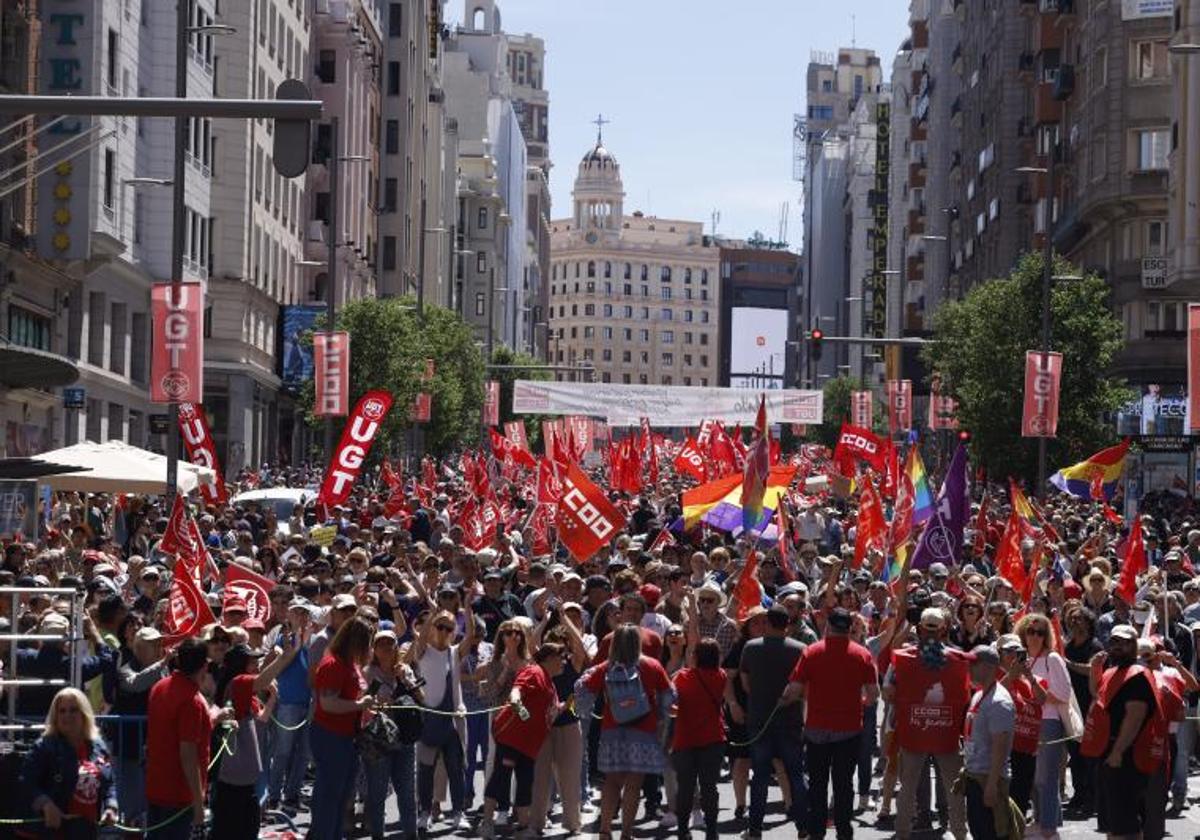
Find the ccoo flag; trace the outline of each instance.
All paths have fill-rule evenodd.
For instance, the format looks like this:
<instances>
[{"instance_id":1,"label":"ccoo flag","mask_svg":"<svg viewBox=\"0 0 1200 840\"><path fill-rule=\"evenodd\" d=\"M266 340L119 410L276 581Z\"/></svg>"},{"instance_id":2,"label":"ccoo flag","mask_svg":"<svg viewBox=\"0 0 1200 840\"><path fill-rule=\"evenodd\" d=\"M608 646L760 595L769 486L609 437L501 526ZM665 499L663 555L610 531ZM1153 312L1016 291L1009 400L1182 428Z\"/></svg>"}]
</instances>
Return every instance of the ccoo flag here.
<instances>
[{"instance_id":1,"label":"ccoo flag","mask_svg":"<svg viewBox=\"0 0 1200 840\"><path fill-rule=\"evenodd\" d=\"M960 444L951 461L936 501L933 515L927 524L912 558L912 568L926 568L936 561L948 565L957 565L961 554L963 539L963 531L970 509L968 491L968 466L965 446Z\"/></svg>"}]
</instances>

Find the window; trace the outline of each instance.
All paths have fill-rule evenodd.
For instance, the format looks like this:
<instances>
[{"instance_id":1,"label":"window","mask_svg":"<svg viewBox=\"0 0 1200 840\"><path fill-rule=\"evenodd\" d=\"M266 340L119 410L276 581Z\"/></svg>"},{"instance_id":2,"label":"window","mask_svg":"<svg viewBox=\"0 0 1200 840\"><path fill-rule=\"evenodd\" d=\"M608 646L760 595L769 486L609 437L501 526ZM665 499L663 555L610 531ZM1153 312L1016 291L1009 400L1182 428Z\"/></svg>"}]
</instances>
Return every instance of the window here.
<instances>
[{"instance_id":1,"label":"window","mask_svg":"<svg viewBox=\"0 0 1200 840\"><path fill-rule=\"evenodd\" d=\"M106 208L112 210L114 206L115 178L115 152L110 149L106 149L104 155L105 164L104 169L103 201Z\"/></svg>"},{"instance_id":2,"label":"window","mask_svg":"<svg viewBox=\"0 0 1200 840\"><path fill-rule=\"evenodd\" d=\"M400 92L400 63L397 61L389 61L387 67L387 95L392 96L398 96Z\"/></svg>"},{"instance_id":3,"label":"window","mask_svg":"<svg viewBox=\"0 0 1200 840\"><path fill-rule=\"evenodd\" d=\"M683 334L684 340L683 344L689 344L689 345L693 343L693 332L684 332Z\"/></svg>"},{"instance_id":4,"label":"window","mask_svg":"<svg viewBox=\"0 0 1200 840\"><path fill-rule=\"evenodd\" d=\"M700 355L700 366L708 366L708 355Z\"/></svg>"},{"instance_id":5,"label":"window","mask_svg":"<svg viewBox=\"0 0 1200 840\"><path fill-rule=\"evenodd\" d=\"M606 261L604 267L604 278L612 278L612 264L610 261Z\"/></svg>"},{"instance_id":6,"label":"window","mask_svg":"<svg viewBox=\"0 0 1200 840\"><path fill-rule=\"evenodd\" d=\"M584 315L590 317L594 316L595 312L595 308L594 304L589 304L584 305Z\"/></svg>"},{"instance_id":7,"label":"window","mask_svg":"<svg viewBox=\"0 0 1200 840\"><path fill-rule=\"evenodd\" d=\"M603 362L612 362L612 352L611 348L603 348L601 357Z\"/></svg>"},{"instance_id":8,"label":"window","mask_svg":"<svg viewBox=\"0 0 1200 840\"><path fill-rule=\"evenodd\" d=\"M627 283L623 285L623 294L626 296L632 296L632 284Z\"/></svg>"},{"instance_id":9,"label":"window","mask_svg":"<svg viewBox=\"0 0 1200 840\"><path fill-rule=\"evenodd\" d=\"M649 298L649 286L644 285L640 287L641 297L644 298Z\"/></svg>"},{"instance_id":10,"label":"window","mask_svg":"<svg viewBox=\"0 0 1200 840\"><path fill-rule=\"evenodd\" d=\"M390 119L386 121L385 136L385 153L390 154L397 154L399 150L399 121Z\"/></svg>"},{"instance_id":11,"label":"window","mask_svg":"<svg viewBox=\"0 0 1200 840\"><path fill-rule=\"evenodd\" d=\"M589 261L587 264L587 277L592 278L596 277L596 263L593 261Z\"/></svg>"},{"instance_id":12,"label":"window","mask_svg":"<svg viewBox=\"0 0 1200 840\"><path fill-rule=\"evenodd\" d=\"M607 326L601 328L601 338L607 341L611 341L613 337L613 328Z\"/></svg>"},{"instance_id":13,"label":"window","mask_svg":"<svg viewBox=\"0 0 1200 840\"><path fill-rule=\"evenodd\" d=\"M622 351L622 363L632 363L632 352L628 350Z\"/></svg>"},{"instance_id":14,"label":"window","mask_svg":"<svg viewBox=\"0 0 1200 840\"><path fill-rule=\"evenodd\" d=\"M673 353L665 352L661 354L662 365L674 365L674 360Z\"/></svg>"},{"instance_id":15,"label":"window","mask_svg":"<svg viewBox=\"0 0 1200 840\"><path fill-rule=\"evenodd\" d=\"M662 300L667 301L671 300L672 296L672 291L670 287L661 287L661 296Z\"/></svg>"},{"instance_id":16,"label":"window","mask_svg":"<svg viewBox=\"0 0 1200 840\"><path fill-rule=\"evenodd\" d=\"M384 236L383 241L382 266L383 270L394 270L396 266L397 253L395 236Z\"/></svg>"},{"instance_id":17,"label":"window","mask_svg":"<svg viewBox=\"0 0 1200 840\"><path fill-rule=\"evenodd\" d=\"M586 339L590 339L594 338L594 327L590 326L585 326L583 329L583 337Z\"/></svg>"},{"instance_id":18,"label":"window","mask_svg":"<svg viewBox=\"0 0 1200 840\"><path fill-rule=\"evenodd\" d=\"M633 318L633 307L628 305L623 307L623 318Z\"/></svg>"},{"instance_id":19,"label":"window","mask_svg":"<svg viewBox=\"0 0 1200 840\"><path fill-rule=\"evenodd\" d=\"M683 354L683 364L690 367L693 363L693 356L690 354Z\"/></svg>"},{"instance_id":20,"label":"window","mask_svg":"<svg viewBox=\"0 0 1200 840\"><path fill-rule=\"evenodd\" d=\"M639 384L645 385L648 384L648 375L644 373L639 374Z\"/></svg>"},{"instance_id":21,"label":"window","mask_svg":"<svg viewBox=\"0 0 1200 840\"><path fill-rule=\"evenodd\" d=\"M119 39L116 31L110 28L107 32L107 42L108 46L107 61L107 83L110 90L116 91L117 87L117 74L119 51Z\"/></svg>"},{"instance_id":22,"label":"window","mask_svg":"<svg viewBox=\"0 0 1200 840\"><path fill-rule=\"evenodd\" d=\"M487 257L486 252L480 250L477 254L477 262L476 271L481 274L487 270Z\"/></svg>"},{"instance_id":23,"label":"window","mask_svg":"<svg viewBox=\"0 0 1200 840\"><path fill-rule=\"evenodd\" d=\"M684 310L683 314L683 318L685 322L693 322L694 314L692 310Z\"/></svg>"},{"instance_id":24,"label":"window","mask_svg":"<svg viewBox=\"0 0 1200 840\"><path fill-rule=\"evenodd\" d=\"M660 334L660 340L662 344L670 344L674 343L674 334L673 330L663 330Z\"/></svg>"},{"instance_id":25,"label":"window","mask_svg":"<svg viewBox=\"0 0 1200 840\"><path fill-rule=\"evenodd\" d=\"M668 282L672 279L671 269L669 266L663 265L660 270L660 278L662 282Z\"/></svg>"},{"instance_id":26,"label":"window","mask_svg":"<svg viewBox=\"0 0 1200 840\"><path fill-rule=\"evenodd\" d=\"M1144 256L1163 256L1165 252L1167 236L1167 223L1162 220L1151 220L1146 223L1146 236Z\"/></svg>"},{"instance_id":27,"label":"window","mask_svg":"<svg viewBox=\"0 0 1200 840\"><path fill-rule=\"evenodd\" d=\"M398 188L398 179L393 177L385 178L384 195L384 203L383 210L390 213L396 211Z\"/></svg>"},{"instance_id":28,"label":"window","mask_svg":"<svg viewBox=\"0 0 1200 840\"><path fill-rule=\"evenodd\" d=\"M334 84L336 81L336 50L323 49L318 52L318 64L316 70L316 74L319 80L325 84Z\"/></svg>"},{"instance_id":29,"label":"window","mask_svg":"<svg viewBox=\"0 0 1200 840\"><path fill-rule=\"evenodd\" d=\"M399 2L391 2L389 6L388 31L389 37L402 37L403 12L403 4Z\"/></svg>"},{"instance_id":30,"label":"window","mask_svg":"<svg viewBox=\"0 0 1200 840\"><path fill-rule=\"evenodd\" d=\"M708 333L701 333L699 337L700 339L699 343L703 346L707 346L709 342L708 341Z\"/></svg>"},{"instance_id":31,"label":"window","mask_svg":"<svg viewBox=\"0 0 1200 840\"><path fill-rule=\"evenodd\" d=\"M640 312L639 317L643 320L649 320L649 307L641 307L639 311Z\"/></svg>"},{"instance_id":32,"label":"window","mask_svg":"<svg viewBox=\"0 0 1200 840\"><path fill-rule=\"evenodd\" d=\"M8 310L8 337L11 342L20 346L47 351L51 351L52 319L11 304Z\"/></svg>"},{"instance_id":33,"label":"window","mask_svg":"<svg viewBox=\"0 0 1200 840\"><path fill-rule=\"evenodd\" d=\"M633 340L633 332L632 328L623 328L623 339L625 342L629 342Z\"/></svg>"},{"instance_id":34,"label":"window","mask_svg":"<svg viewBox=\"0 0 1200 840\"><path fill-rule=\"evenodd\" d=\"M1166 170L1169 152L1170 136L1169 128L1134 131L1135 147L1137 156L1136 163L1136 171L1157 171Z\"/></svg>"},{"instance_id":35,"label":"window","mask_svg":"<svg viewBox=\"0 0 1200 840\"><path fill-rule=\"evenodd\" d=\"M700 301L708 301L708 294L707 290L700 290Z\"/></svg>"},{"instance_id":36,"label":"window","mask_svg":"<svg viewBox=\"0 0 1200 840\"><path fill-rule=\"evenodd\" d=\"M709 323L710 317L710 313L707 311L701 311L700 315L700 319L701 323Z\"/></svg>"},{"instance_id":37,"label":"window","mask_svg":"<svg viewBox=\"0 0 1200 840\"><path fill-rule=\"evenodd\" d=\"M1134 41L1130 53L1132 65L1131 70L1131 75L1134 80L1147 81L1158 79L1163 79L1169 76L1170 63L1166 40Z\"/></svg>"},{"instance_id":38,"label":"window","mask_svg":"<svg viewBox=\"0 0 1200 840\"><path fill-rule=\"evenodd\" d=\"M1091 61L1091 72L1093 88L1097 90L1107 85L1107 48L1101 47L1092 52Z\"/></svg>"},{"instance_id":39,"label":"window","mask_svg":"<svg viewBox=\"0 0 1200 840\"><path fill-rule=\"evenodd\" d=\"M708 269L701 269L701 285L707 285L708 281ZM705 300L706 298L701 297Z\"/></svg>"},{"instance_id":40,"label":"window","mask_svg":"<svg viewBox=\"0 0 1200 840\"><path fill-rule=\"evenodd\" d=\"M612 317L613 313L613 308L611 304L603 304L602 311L603 317Z\"/></svg>"},{"instance_id":41,"label":"window","mask_svg":"<svg viewBox=\"0 0 1200 840\"><path fill-rule=\"evenodd\" d=\"M690 284L692 281L692 272L691 268L684 268L684 278L683 282L686 284Z\"/></svg>"},{"instance_id":42,"label":"window","mask_svg":"<svg viewBox=\"0 0 1200 840\"><path fill-rule=\"evenodd\" d=\"M629 263L624 263L623 279L630 280L632 277L632 265Z\"/></svg>"},{"instance_id":43,"label":"window","mask_svg":"<svg viewBox=\"0 0 1200 840\"><path fill-rule=\"evenodd\" d=\"M650 364L650 356L649 352L645 351L640 351L639 355L640 363L645 366Z\"/></svg>"},{"instance_id":44,"label":"window","mask_svg":"<svg viewBox=\"0 0 1200 840\"><path fill-rule=\"evenodd\" d=\"M647 282L649 273L648 270L648 266L643 264L640 268L640 279Z\"/></svg>"},{"instance_id":45,"label":"window","mask_svg":"<svg viewBox=\"0 0 1200 840\"><path fill-rule=\"evenodd\" d=\"M578 317L578 304L572 304L571 309L571 313L572 317Z\"/></svg>"}]
</instances>

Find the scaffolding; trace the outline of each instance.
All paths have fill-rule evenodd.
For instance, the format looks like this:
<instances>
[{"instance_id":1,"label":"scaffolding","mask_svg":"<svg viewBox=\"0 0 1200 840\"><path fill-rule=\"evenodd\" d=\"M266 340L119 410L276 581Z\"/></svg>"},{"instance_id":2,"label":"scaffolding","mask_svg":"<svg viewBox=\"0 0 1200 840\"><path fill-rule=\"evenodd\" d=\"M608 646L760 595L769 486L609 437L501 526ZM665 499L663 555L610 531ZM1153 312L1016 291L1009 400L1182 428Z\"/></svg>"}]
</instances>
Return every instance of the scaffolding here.
<instances>
[{"instance_id":1,"label":"scaffolding","mask_svg":"<svg viewBox=\"0 0 1200 840\"><path fill-rule=\"evenodd\" d=\"M0 599L9 599L9 611L13 625L12 632L0 634L0 644L8 642L8 671L0 680L0 687L6 695L4 720L0 727L0 732L25 731L29 726L17 720L17 701L20 688L27 686L81 687L83 650L86 643L83 633L84 599L87 594L73 588L15 587L0 587ZM70 612L68 619L71 628L68 636L52 634L22 633L15 628L21 596L34 594L52 597L65 596L70 599ZM23 677L19 673L17 650L22 643L46 641L68 643L69 675L67 679Z\"/></svg>"}]
</instances>

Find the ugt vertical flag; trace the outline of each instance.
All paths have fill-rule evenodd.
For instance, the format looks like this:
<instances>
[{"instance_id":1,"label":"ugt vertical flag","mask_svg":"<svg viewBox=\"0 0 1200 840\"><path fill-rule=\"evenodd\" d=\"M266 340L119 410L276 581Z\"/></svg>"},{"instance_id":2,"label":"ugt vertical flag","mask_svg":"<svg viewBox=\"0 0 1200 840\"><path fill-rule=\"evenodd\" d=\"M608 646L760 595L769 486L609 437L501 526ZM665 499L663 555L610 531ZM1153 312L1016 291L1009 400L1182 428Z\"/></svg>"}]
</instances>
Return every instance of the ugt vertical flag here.
<instances>
[{"instance_id":1,"label":"ugt vertical flag","mask_svg":"<svg viewBox=\"0 0 1200 840\"><path fill-rule=\"evenodd\" d=\"M960 444L954 454L936 500L934 513L922 534L912 560L913 568L926 568L936 561L949 565L957 565L962 549L964 527L970 510L968 492L968 469L966 448Z\"/></svg>"},{"instance_id":2,"label":"ugt vertical flag","mask_svg":"<svg viewBox=\"0 0 1200 840\"><path fill-rule=\"evenodd\" d=\"M202 292L200 283L167 283L153 283L151 290L151 311L153 330L153 348L151 358L150 400L155 403L200 402L203 397L203 355Z\"/></svg>"},{"instance_id":3,"label":"ugt vertical flag","mask_svg":"<svg viewBox=\"0 0 1200 840\"><path fill-rule=\"evenodd\" d=\"M1022 425L1022 436L1052 438L1056 436L1062 368L1062 354L1055 352L1027 351L1025 361L1024 398Z\"/></svg>"}]
</instances>

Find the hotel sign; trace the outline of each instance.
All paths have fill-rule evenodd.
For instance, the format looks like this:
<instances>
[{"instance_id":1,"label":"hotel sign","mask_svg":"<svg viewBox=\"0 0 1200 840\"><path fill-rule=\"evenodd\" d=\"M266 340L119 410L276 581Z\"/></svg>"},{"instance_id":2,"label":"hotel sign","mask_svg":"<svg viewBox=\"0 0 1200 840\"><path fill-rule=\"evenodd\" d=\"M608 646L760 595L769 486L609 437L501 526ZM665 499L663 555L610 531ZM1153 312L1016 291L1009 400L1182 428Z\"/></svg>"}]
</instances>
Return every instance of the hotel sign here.
<instances>
[{"instance_id":1,"label":"hotel sign","mask_svg":"<svg viewBox=\"0 0 1200 840\"><path fill-rule=\"evenodd\" d=\"M869 233L871 263L864 281L863 296L863 335L876 338L885 338L887 326L887 276L889 225L890 145L890 103L880 101L876 106L876 145L874 186L871 192L872 227Z\"/></svg>"}]
</instances>

